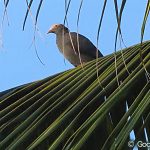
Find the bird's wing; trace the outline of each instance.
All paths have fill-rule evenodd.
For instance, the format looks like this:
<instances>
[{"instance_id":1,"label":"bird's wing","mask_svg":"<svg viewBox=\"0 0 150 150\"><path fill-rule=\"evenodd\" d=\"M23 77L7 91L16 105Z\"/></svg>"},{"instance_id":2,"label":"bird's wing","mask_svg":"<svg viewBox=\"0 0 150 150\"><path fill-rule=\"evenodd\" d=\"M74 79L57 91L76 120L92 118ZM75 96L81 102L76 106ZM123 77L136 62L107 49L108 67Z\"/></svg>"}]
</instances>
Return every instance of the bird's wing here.
<instances>
[{"instance_id":1,"label":"bird's wing","mask_svg":"<svg viewBox=\"0 0 150 150\"><path fill-rule=\"evenodd\" d=\"M65 34L65 41L67 41L66 45L67 44L71 44L72 49L74 47L75 50L78 54L78 42L79 44L79 49L80 53L88 56L92 58L96 58L97 49L89 39L84 36L80 34L78 34L78 40L77 37L77 33L75 32L70 32L70 36L68 32L66 36ZM98 51L98 57L102 57L103 56L99 50ZM70 37L71 34L71 39ZM73 42L73 47L72 45Z\"/></svg>"}]
</instances>

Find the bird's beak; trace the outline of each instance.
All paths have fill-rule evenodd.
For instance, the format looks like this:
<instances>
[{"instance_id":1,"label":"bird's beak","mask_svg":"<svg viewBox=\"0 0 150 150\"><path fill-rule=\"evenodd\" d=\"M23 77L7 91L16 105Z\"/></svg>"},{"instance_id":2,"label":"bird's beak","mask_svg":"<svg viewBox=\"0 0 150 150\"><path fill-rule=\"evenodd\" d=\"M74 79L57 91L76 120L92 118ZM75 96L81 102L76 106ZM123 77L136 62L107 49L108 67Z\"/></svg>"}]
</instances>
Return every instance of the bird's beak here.
<instances>
[{"instance_id":1,"label":"bird's beak","mask_svg":"<svg viewBox=\"0 0 150 150\"><path fill-rule=\"evenodd\" d=\"M54 33L54 31L55 30L51 29L47 32L47 34L52 33Z\"/></svg>"}]
</instances>

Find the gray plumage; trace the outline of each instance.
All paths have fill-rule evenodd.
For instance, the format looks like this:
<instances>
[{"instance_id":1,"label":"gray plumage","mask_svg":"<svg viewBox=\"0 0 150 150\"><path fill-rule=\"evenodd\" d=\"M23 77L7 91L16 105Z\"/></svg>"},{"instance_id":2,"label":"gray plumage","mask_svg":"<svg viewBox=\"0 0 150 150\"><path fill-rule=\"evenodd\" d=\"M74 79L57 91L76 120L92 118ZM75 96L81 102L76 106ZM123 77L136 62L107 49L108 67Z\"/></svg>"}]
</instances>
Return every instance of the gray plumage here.
<instances>
[{"instance_id":1,"label":"gray plumage","mask_svg":"<svg viewBox=\"0 0 150 150\"><path fill-rule=\"evenodd\" d=\"M68 28L61 24L56 24L51 27L51 29L47 32L50 33L55 33L56 35L56 42L58 47L60 51L69 62L75 66L77 66L81 64L82 63L80 62L85 63L94 59L96 59L96 55L98 52L98 57L102 57L103 56L99 50L97 50L97 49L89 39L82 35L75 32L69 32ZM79 51L80 53L80 58L79 55Z\"/></svg>"}]
</instances>

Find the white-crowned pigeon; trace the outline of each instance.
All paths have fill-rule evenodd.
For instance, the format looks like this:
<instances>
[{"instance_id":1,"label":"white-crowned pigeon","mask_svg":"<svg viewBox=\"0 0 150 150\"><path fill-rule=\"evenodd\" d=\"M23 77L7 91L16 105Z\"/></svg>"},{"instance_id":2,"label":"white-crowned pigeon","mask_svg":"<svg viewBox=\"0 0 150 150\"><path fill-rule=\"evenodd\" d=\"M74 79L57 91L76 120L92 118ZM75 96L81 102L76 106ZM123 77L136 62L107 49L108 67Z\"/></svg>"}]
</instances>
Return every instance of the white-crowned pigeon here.
<instances>
[{"instance_id":1,"label":"white-crowned pigeon","mask_svg":"<svg viewBox=\"0 0 150 150\"><path fill-rule=\"evenodd\" d=\"M50 29L48 32L49 33L55 33L56 35L56 42L58 47L60 51L64 56L72 65L77 66L81 64L81 63L85 63L94 59L96 59L96 56L101 57L103 56L99 50L97 50L97 49L89 39L82 35L75 32L69 32L69 29L62 24L54 24Z\"/></svg>"}]
</instances>

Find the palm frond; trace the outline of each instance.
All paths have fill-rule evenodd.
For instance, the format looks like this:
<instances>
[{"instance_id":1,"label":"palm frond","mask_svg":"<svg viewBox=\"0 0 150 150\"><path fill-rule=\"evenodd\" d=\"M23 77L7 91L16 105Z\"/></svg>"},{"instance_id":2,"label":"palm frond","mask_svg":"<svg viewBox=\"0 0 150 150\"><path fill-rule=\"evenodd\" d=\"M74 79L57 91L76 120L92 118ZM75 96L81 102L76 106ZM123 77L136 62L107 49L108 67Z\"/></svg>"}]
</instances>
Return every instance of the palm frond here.
<instances>
[{"instance_id":1,"label":"palm frond","mask_svg":"<svg viewBox=\"0 0 150 150\"><path fill-rule=\"evenodd\" d=\"M141 44L130 47L116 53L116 59L118 74L119 88L118 86L115 69L115 59L113 54L100 58L96 65L96 60L88 63L84 65L84 70L80 66L74 69L69 70L53 76L15 88L5 91L0 93L0 106L1 110L0 117L0 149L20 149L21 146L25 149L48 149L52 150L65 149L63 150L72 149L95 149L128 149L128 140L134 140L130 135L131 131L134 131L135 139L135 145L138 140L145 142L149 140L150 134L149 126L150 118L149 108L150 102L150 82L146 76L145 70L140 60L139 52L141 48ZM150 43L149 41L142 44L142 55L145 66L149 72L150 70ZM123 66L125 61L127 69ZM122 52L124 56L124 61L122 58ZM97 78L97 67L99 76ZM98 83L101 82L102 86Z\"/></svg>"}]
</instances>

